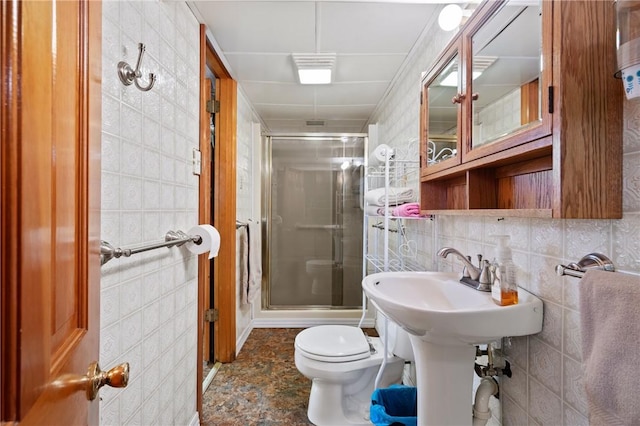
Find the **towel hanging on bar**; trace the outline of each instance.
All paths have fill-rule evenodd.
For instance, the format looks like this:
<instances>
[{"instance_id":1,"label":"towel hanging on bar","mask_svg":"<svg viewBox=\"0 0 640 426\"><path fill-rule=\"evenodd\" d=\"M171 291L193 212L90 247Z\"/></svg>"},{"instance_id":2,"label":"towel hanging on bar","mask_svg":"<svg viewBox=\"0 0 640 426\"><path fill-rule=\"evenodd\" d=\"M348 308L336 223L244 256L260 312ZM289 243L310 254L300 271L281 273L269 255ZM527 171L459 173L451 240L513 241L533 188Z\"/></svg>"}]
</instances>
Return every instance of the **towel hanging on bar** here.
<instances>
[{"instance_id":1,"label":"towel hanging on bar","mask_svg":"<svg viewBox=\"0 0 640 426\"><path fill-rule=\"evenodd\" d=\"M261 256L261 244L260 225L258 221L248 220L248 223L243 223L237 222L236 227L238 231L239 245L239 259L241 298L241 303L245 304L249 303L254 299L260 288L262 279Z\"/></svg>"},{"instance_id":2,"label":"towel hanging on bar","mask_svg":"<svg viewBox=\"0 0 640 426\"><path fill-rule=\"evenodd\" d=\"M583 379L590 424L597 426L602 425L640 425L640 412L637 407L638 395L640 391L640 381L635 377L640 368L640 360L637 355L640 351L640 343L638 339L640 332L640 276L620 273L613 274L595 269L587 270L580 283L579 298L583 360Z\"/></svg>"}]
</instances>

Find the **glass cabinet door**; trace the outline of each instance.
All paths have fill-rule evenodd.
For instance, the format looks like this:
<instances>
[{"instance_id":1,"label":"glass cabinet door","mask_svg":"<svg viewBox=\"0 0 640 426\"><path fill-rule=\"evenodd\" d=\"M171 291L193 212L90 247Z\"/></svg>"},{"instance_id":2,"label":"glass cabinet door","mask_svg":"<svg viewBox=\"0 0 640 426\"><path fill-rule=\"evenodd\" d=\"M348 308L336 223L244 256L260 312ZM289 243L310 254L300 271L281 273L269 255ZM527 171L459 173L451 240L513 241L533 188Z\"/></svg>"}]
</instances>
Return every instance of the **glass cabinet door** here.
<instances>
[{"instance_id":1,"label":"glass cabinet door","mask_svg":"<svg viewBox=\"0 0 640 426\"><path fill-rule=\"evenodd\" d=\"M423 119L424 126L423 149L423 167L426 167L427 173L435 172L460 163L461 119L462 98L459 51L455 49L441 61L442 65L429 75L425 77L423 89L423 101L426 106Z\"/></svg>"},{"instance_id":2,"label":"glass cabinet door","mask_svg":"<svg viewBox=\"0 0 640 426\"><path fill-rule=\"evenodd\" d=\"M470 96L471 121L471 136L464 162L533 139L531 134L519 139L512 139L513 135L533 130L540 133L539 137L550 134L550 118L546 119L546 125L542 126L544 118L549 116L544 109L548 107L548 100L545 95L550 77L550 61L545 64L545 55L542 30L543 2L538 0L524 2L520 0L506 0L498 10L471 35L470 40L471 59L466 76L469 88L466 95Z\"/></svg>"}]
</instances>

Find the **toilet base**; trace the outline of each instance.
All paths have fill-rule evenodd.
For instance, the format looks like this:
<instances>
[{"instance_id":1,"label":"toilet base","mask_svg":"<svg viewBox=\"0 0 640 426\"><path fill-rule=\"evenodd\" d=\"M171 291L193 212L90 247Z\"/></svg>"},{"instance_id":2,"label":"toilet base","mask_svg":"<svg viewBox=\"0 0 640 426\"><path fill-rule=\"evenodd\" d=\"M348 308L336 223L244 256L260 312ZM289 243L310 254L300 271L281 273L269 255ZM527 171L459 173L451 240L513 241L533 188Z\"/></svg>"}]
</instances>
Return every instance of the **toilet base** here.
<instances>
[{"instance_id":1,"label":"toilet base","mask_svg":"<svg viewBox=\"0 0 640 426\"><path fill-rule=\"evenodd\" d=\"M307 415L309 420L315 425L324 426L371 425L369 418L369 398L365 401L360 401L356 398L348 398L351 400L343 401L343 389L342 385L333 383L317 383L321 379L314 379L311 390ZM339 410L335 407L343 407Z\"/></svg>"},{"instance_id":2,"label":"toilet base","mask_svg":"<svg viewBox=\"0 0 640 426\"><path fill-rule=\"evenodd\" d=\"M379 365L366 369L358 379L351 383L340 383L330 379L313 378L307 415L309 420L316 426L344 426L371 425L369 418L369 412L372 394L374 390L374 382L379 369ZM394 357L388 360L381 382L379 387L385 387L401 382L404 365L404 360Z\"/></svg>"}]
</instances>

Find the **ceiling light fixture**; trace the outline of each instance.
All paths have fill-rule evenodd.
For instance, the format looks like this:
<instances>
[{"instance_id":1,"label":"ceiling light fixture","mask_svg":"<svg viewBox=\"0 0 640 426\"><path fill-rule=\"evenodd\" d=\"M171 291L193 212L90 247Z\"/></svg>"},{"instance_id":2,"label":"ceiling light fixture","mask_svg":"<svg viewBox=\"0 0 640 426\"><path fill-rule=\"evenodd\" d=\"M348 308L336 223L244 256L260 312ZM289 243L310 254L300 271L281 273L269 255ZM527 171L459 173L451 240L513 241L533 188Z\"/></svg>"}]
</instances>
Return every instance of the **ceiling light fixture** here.
<instances>
[{"instance_id":1,"label":"ceiling light fixture","mask_svg":"<svg viewBox=\"0 0 640 426\"><path fill-rule=\"evenodd\" d=\"M300 84L330 84L332 81L332 72L335 66L336 58L336 53L324 53L320 54L308 53L303 54L292 54L292 57L297 70L298 77Z\"/></svg>"},{"instance_id":2,"label":"ceiling light fixture","mask_svg":"<svg viewBox=\"0 0 640 426\"><path fill-rule=\"evenodd\" d=\"M438 17L438 23L441 29L445 31L451 31L457 29L466 22L466 20L470 17L477 6L478 0L473 0L466 5L464 9L459 4L449 4L442 9Z\"/></svg>"},{"instance_id":3,"label":"ceiling light fixture","mask_svg":"<svg viewBox=\"0 0 640 426\"><path fill-rule=\"evenodd\" d=\"M497 57L493 56L476 56L473 58L472 71L472 80L474 80L480 76L483 72L497 60ZM447 76L441 80L439 84L441 86L445 86L454 87L458 86L458 68L456 63L449 69L451 69L447 75L447 69L442 74Z\"/></svg>"},{"instance_id":4,"label":"ceiling light fixture","mask_svg":"<svg viewBox=\"0 0 640 426\"><path fill-rule=\"evenodd\" d=\"M438 23L441 29L445 31L450 31L458 28L462 20L463 14L462 9L459 5L455 4L449 4L442 9L439 15L438 19Z\"/></svg>"}]
</instances>

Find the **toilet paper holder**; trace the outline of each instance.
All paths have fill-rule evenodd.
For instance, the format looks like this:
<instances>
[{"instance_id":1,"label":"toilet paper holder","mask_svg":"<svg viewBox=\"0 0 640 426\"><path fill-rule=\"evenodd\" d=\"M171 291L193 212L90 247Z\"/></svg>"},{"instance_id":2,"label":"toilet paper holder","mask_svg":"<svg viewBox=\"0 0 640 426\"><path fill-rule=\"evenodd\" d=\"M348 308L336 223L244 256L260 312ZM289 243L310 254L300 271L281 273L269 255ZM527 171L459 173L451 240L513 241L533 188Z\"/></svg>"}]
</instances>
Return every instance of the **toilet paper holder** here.
<instances>
[{"instance_id":1,"label":"toilet paper holder","mask_svg":"<svg viewBox=\"0 0 640 426\"><path fill-rule=\"evenodd\" d=\"M191 236L179 230L177 231L168 231L165 236L164 241L149 244L137 247L123 248L116 248L107 241L101 240L100 257L101 266L105 264L113 258L128 257L134 254L152 250L164 247L169 247L180 246L188 242L192 242L197 245L202 244L202 237L199 235Z\"/></svg>"}]
</instances>

